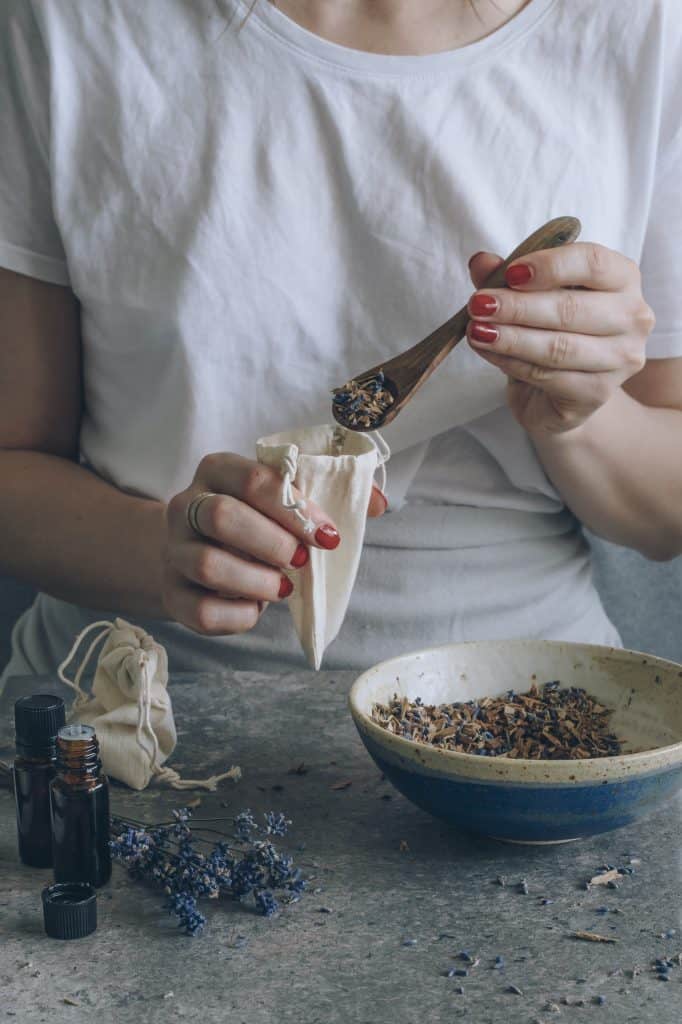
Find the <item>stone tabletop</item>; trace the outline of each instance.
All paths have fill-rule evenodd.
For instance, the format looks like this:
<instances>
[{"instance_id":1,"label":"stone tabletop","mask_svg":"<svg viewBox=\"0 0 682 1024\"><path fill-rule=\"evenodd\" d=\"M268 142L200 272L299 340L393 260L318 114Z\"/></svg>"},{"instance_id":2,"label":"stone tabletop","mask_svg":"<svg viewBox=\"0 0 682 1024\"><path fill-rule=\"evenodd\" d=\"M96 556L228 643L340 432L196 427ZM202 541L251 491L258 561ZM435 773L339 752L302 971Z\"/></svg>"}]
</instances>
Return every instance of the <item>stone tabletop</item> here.
<instances>
[{"instance_id":1,"label":"stone tabletop","mask_svg":"<svg viewBox=\"0 0 682 1024\"><path fill-rule=\"evenodd\" d=\"M207 930L198 938L183 937L161 909L161 897L115 867L111 884L100 891L98 931L87 939L65 944L44 936L39 896L51 873L21 867L16 854L13 799L8 789L0 789L0 1017L27 1024L73 1022L168 1024L181 1019L210 1024L398 1024L461 1020L482 1024L588 1021L598 1024L678 1024L682 1013L682 967L672 969L669 983L659 983L650 967L654 958L682 952L680 804L671 805L641 825L580 842L543 848L506 845L457 833L411 805L383 779L361 745L346 706L351 673L303 672L275 677L248 673L176 676L170 685L180 740L170 763L191 778L218 773L237 763L243 780L223 783L217 793L179 793L155 787L141 794L113 785L113 812L148 821L165 820L171 809L201 797L194 816L230 819L242 809L282 811L294 821L290 835L282 841L311 880L302 900L269 920L236 902L209 904ZM25 678L11 682L1 707L0 758L11 758L10 714L15 697L46 686ZM628 865L635 864L618 889L585 889L584 884L603 864ZM462 949L482 958L466 977L446 977ZM618 940L615 944L583 943L570 936L576 930L595 931ZM504 958L504 969L492 969L496 955ZM527 896L517 883L526 878Z\"/></svg>"}]
</instances>

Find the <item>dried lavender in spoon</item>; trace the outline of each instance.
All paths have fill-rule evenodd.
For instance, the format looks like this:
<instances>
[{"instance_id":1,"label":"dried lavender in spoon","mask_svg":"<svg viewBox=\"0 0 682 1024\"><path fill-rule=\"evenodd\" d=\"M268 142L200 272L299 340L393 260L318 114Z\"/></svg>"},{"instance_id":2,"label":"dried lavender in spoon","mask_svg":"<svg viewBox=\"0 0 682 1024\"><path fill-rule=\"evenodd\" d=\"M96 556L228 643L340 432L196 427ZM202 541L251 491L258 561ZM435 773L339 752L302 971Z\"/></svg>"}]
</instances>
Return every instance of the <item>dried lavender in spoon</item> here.
<instances>
[{"instance_id":1,"label":"dried lavender in spoon","mask_svg":"<svg viewBox=\"0 0 682 1024\"><path fill-rule=\"evenodd\" d=\"M377 374L360 382L353 379L342 387L333 390L333 404L336 418L346 426L353 429L361 428L372 429L379 426L387 410L394 402L393 395L386 385L386 380L383 372L379 370Z\"/></svg>"}]
</instances>

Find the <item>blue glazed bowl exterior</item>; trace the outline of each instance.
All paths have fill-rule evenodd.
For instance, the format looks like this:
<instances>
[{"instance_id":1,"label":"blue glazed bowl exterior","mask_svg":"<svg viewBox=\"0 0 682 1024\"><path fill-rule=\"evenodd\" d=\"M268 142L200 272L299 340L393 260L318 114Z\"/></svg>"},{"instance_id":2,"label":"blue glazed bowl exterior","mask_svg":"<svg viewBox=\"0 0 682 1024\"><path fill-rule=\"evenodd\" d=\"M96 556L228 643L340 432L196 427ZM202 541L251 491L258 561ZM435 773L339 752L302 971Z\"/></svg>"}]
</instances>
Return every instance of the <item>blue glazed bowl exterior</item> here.
<instances>
[{"instance_id":1,"label":"blue glazed bowl exterior","mask_svg":"<svg viewBox=\"0 0 682 1024\"><path fill-rule=\"evenodd\" d=\"M454 776L416 773L410 763L402 767L385 760L379 747L363 735L364 744L379 768L399 791L421 809L464 830L504 840L529 843L554 842L583 837L619 828L642 818L673 797L682 786L682 767L611 783L590 783L578 786L544 785L537 786L502 783L481 783Z\"/></svg>"},{"instance_id":2,"label":"blue glazed bowl exterior","mask_svg":"<svg viewBox=\"0 0 682 1024\"><path fill-rule=\"evenodd\" d=\"M533 640L516 640L455 644L405 655L371 668L356 681L350 695L351 712L366 749L392 784L419 808L464 830L512 842L533 843L560 842L609 831L640 820L674 797L682 787L682 666L646 654L590 645ZM509 689L521 692L532 683L557 679L567 686L581 686L612 710L611 726L623 743L623 753L613 757L579 760L545 761L483 757L432 748L389 733L371 719L373 703L387 703L395 694L431 704L501 695Z\"/></svg>"}]
</instances>

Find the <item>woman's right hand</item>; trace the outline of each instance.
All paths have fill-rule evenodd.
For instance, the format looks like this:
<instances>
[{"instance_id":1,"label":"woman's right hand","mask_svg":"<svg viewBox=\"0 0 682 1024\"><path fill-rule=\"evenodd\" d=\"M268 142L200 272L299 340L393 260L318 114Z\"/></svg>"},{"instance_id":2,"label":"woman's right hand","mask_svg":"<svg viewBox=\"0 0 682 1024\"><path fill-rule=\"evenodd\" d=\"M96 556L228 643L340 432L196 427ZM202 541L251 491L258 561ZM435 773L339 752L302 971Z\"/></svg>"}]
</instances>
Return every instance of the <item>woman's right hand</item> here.
<instances>
[{"instance_id":1,"label":"woman's right hand","mask_svg":"<svg viewBox=\"0 0 682 1024\"><path fill-rule=\"evenodd\" d=\"M188 489L172 497L166 512L167 535L164 554L163 605L169 617L204 635L242 634L255 626L266 604L289 597L295 586L281 570L296 570L307 564L310 546L332 551L342 541L331 517L312 501L305 502L304 514L315 523L315 528L306 534L303 523L281 503L282 478L275 470L232 453L215 453L203 458ZM204 492L214 492L199 504L196 520L201 536L190 527L186 513L191 500ZM385 499L375 487L368 515L378 515L386 509ZM294 488L295 498L303 498Z\"/></svg>"}]
</instances>

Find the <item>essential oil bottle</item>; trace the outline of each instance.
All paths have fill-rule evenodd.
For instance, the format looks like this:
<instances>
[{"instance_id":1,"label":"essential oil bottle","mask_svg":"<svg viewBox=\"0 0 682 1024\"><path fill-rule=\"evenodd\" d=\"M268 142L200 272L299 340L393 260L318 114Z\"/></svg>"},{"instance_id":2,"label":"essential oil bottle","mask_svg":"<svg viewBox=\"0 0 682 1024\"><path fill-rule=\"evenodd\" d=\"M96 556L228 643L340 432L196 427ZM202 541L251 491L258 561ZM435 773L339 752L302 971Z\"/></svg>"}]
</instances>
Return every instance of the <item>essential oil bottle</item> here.
<instances>
[{"instance_id":1,"label":"essential oil bottle","mask_svg":"<svg viewBox=\"0 0 682 1024\"><path fill-rule=\"evenodd\" d=\"M98 887L106 883L111 876L111 861L109 845L110 820L109 815L109 787L107 778L102 772L98 741L94 729L88 725L72 724L60 728L57 738L57 773L50 785L54 876L56 882L82 882Z\"/></svg>"},{"instance_id":2,"label":"essential oil bottle","mask_svg":"<svg viewBox=\"0 0 682 1024\"><path fill-rule=\"evenodd\" d=\"M13 768L19 855L22 862L27 866L43 868L52 866L52 846L50 812L50 784L56 773L56 736L65 721L65 707L62 698L52 694L37 694L21 698L15 704L16 757Z\"/></svg>"}]
</instances>

